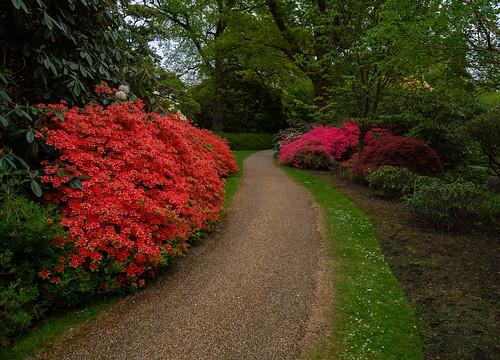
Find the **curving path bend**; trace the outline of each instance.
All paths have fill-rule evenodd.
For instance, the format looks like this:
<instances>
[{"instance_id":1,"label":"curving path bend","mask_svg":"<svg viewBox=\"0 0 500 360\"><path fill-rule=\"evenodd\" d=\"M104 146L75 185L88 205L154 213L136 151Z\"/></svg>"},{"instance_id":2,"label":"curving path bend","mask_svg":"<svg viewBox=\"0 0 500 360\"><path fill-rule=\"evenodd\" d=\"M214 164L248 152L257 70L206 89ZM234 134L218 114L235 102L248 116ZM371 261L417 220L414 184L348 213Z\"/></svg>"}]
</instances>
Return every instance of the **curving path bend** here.
<instances>
[{"instance_id":1,"label":"curving path bend","mask_svg":"<svg viewBox=\"0 0 500 360\"><path fill-rule=\"evenodd\" d=\"M120 301L97 318L46 348L37 358L42 359L197 359L297 359L314 331L318 292L318 277L320 273L321 237L313 204L309 194L295 183L273 163L271 151L263 151L246 158L242 182L232 204L231 211L216 232L203 245L193 248L193 254L173 267L168 273L146 289Z\"/></svg>"}]
</instances>

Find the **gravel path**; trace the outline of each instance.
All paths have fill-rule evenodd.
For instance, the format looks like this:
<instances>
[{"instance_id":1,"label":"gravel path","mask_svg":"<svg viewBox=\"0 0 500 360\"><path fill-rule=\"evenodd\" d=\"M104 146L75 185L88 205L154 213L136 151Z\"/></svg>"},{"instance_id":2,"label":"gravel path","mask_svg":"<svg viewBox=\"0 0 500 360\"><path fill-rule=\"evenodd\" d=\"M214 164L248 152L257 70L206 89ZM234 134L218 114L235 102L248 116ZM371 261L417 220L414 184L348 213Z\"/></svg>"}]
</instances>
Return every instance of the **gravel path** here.
<instances>
[{"instance_id":1,"label":"gravel path","mask_svg":"<svg viewBox=\"0 0 500 360\"><path fill-rule=\"evenodd\" d=\"M194 248L192 254L174 266L168 273L146 289L120 301L95 320L74 331L46 349L38 358L45 359L189 359L296 359L301 357L301 350L308 340L317 310L317 280L320 272L321 240L317 219L310 196L273 163L271 151L263 151L246 158L243 180L239 191L235 197L230 212L216 232L202 245Z\"/></svg>"}]
</instances>

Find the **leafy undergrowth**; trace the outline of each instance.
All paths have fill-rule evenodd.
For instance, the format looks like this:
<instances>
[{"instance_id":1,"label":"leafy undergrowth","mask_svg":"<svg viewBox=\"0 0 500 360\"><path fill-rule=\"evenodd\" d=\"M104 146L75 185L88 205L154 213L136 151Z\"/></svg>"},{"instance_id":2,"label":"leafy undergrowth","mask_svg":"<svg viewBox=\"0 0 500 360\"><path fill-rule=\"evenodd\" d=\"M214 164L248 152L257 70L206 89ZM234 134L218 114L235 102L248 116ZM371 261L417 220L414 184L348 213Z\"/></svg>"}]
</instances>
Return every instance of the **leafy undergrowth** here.
<instances>
[{"instance_id":1,"label":"leafy undergrowth","mask_svg":"<svg viewBox=\"0 0 500 360\"><path fill-rule=\"evenodd\" d=\"M336 301L334 305L332 323L333 329L331 337L309 351L309 359L403 359L407 360L423 359L423 345L416 326L415 315L400 286L386 262L374 234L373 226L369 218L349 200L326 182L302 170L291 168L284 168L293 178L311 192L324 213L330 254L339 264L340 272L334 285Z\"/></svg>"},{"instance_id":2,"label":"leafy undergrowth","mask_svg":"<svg viewBox=\"0 0 500 360\"><path fill-rule=\"evenodd\" d=\"M10 347L0 352L0 359L21 360L40 351L44 346L58 337L78 326L92 319L116 302L116 298L112 297L95 303L90 304L80 309L74 310L60 316L56 316L46 319L24 337L16 342Z\"/></svg>"},{"instance_id":3,"label":"leafy undergrowth","mask_svg":"<svg viewBox=\"0 0 500 360\"><path fill-rule=\"evenodd\" d=\"M0 351L0 359L19 360L24 359L30 355L35 354L48 344L72 329L85 323L95 318L105 310L116 302L117 297L109 297L104 300L92 303L79 309L69 312L63 315L51 317L41 322L24 337L16 342L8 348ZM232 200L238 189L240 180L243 173L243 163L245 158L256 151L234 151L233 153L237 161L239 170L228 177L225 186L225 197L223 205L223 214L229 210Z\"/></svg>"}]
</instances>

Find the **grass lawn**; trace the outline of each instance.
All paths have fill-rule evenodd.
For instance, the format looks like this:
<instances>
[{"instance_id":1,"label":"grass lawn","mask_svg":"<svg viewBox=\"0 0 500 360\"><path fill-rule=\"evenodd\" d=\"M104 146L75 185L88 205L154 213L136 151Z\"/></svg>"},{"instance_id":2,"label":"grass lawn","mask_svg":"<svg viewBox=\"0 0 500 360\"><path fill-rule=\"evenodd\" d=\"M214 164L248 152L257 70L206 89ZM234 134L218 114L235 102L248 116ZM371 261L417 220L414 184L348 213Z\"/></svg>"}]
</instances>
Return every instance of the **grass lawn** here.
<instances>
[{"instance_id":1,"label":"grass lawn","mask_svg":"<svg viewBox=\"0 0 500 360\"><path fill-rule=\"evenodd\" d=\"M500 250L498 246L498 234L489 230L466 226L453 231L441 231L430 228L417 221L404 204L378 197L376 191L331 172L322 172L318 175L351 200L370 217L375 229L376 236L385 257L403 289L416 314L418 328L424 343L425 356L429 359L496 359L500 353L500 344L498 340L498 300L500 296L500 289L498 285L498 274L500 270Z\"/></svg>"},{"instance_id":2,"label":"grass lawn","mask_svg":"<svg viewBox=\"0 0 500 360\"><path fill-rule=\"evenodd\" d=\"M71 329L93 319L116 302L116 298L111 298L99 302L90 304L80 309L71 311L63 315L49 318L43 321L29 332L26 336L16 342L10 347L0 352L0 359L17 360L25 359L27 356L35 354L47 344L65 333ZM239 171L228 177L226 185L226 194L224 202L224 214L228 211L232 200L238 188L240 179L242 175L242 168L244 159L256 151L234 151L238 166Z\"/></svg>"},{"instance_id":3,"label":"grass lawn","mask_svg":"<svg viewBox=\"0 0 500 360\"><path fill-rule=\"evenodd\" d=\"M324 213L330 255L338 264L339 273L335 274L334 294L336 299L332 313L332 335L321 344L311 349L308 353L309 359L396 359L415 360L424 358L422 341L416 326L415 314L384 258L374 234L373 226L369 218L349 200L323 180L305 171L292 168L283 168L300 184L310 191Z\"/></svg>"}]
</instances>

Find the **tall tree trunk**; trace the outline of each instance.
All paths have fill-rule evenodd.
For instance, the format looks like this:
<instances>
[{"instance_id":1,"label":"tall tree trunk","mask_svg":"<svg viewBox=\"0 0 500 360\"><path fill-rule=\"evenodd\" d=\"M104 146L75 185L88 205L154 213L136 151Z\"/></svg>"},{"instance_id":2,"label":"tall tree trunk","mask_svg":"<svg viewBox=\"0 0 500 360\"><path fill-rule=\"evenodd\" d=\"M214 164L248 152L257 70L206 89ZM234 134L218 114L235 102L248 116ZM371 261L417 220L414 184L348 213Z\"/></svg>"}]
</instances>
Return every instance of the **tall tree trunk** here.
<instances>
[{"instance_id":1,"label":"tall tree trunk","mask_svg":"<svg viewBox=\"0 0 500 360\"><path fill-rule=\"evenodd\" d=\"M370 112L370 89L368 89L364 91L363 96L363 111L362 116L363 118L367 118Z\"/></svg>"},{"instance_id":2,"label":"tall tree trunk","mask_svg":"<svg viewBox=\"0 0 500 360\"><path fill-rule=\"evenodd\" d=\"M225 76L223 66L224 55L221 51L219 41L226 28L225 15L224 11L225 9L225 2L221 0L217 0L218 14L219 18L216 24L216 27L214 39L215 45L214 68L214 92L213 107L212 130L217 131L223 131L224 125L224 96ZM233 3L231 0L228 5Z\"/></svg>"},{"instance_id":3,"label":"tall tree trunk","mask_svg":"<svg viewBox=\"0 0 500 360\"><path fill-rule=\"evenodd\" d=\"M362 153L365 147L365 145L366 135L367 135L370 128L367 124L362 123L358 125L360 130L358 137L358 149L359 153Z\"/></svg>"},{"instance_id":4,"label":"tall tree trunk","mask_svg":"<svg viewBox=\"0 0 500 360\"><path fill-rule=\"evenodd\" d=\"M315 105L321 113L329 103L329 90L330 82L321 74L317 73L313 73L308 75L312 83L313 88L314 102Z\"/></svg>"},{"instance_id":5,"label":"tall tree trunk","mask_svg":"<svg viewBox=\"0 0 500 360\"><path fill-rule=\"evenodd\" d=\"M336 34L331 31L331 23L330 19L327 15L327 0L316 0L315 4L322 20L315 27L313 36L314 38L314 44L311 55L311 49L303 46L302 40L298 34L294 29L293 21L285 16L286 12L281 8L280 1L276 0L266 0L267 6L279 31L288 45L283 51L289 60L293 61L308 77L312 81L315 106L323 113L329 103L329 89L331 85L331 80L325 75L330 73L330 69L324 66L325 62L325 56L331 52L332 46L336 46L340 45L340 39ZM340 25L340 16L334 16L333 21L334 25Z\"/></svg>"},{"instance_id":6,"label":"tall tree trunk","mask_svg":"<svg viewBox=\"0 0 500 360\"><path fill-rule=\"evenodd\" d=\"M222 61L220 55L216 52L214 71L214 90L213 107L212 130L217 131L223 131L224 125L224 96L223 92L224 90L225 76L222 67Z\"/></svg>"}]
</instances>

